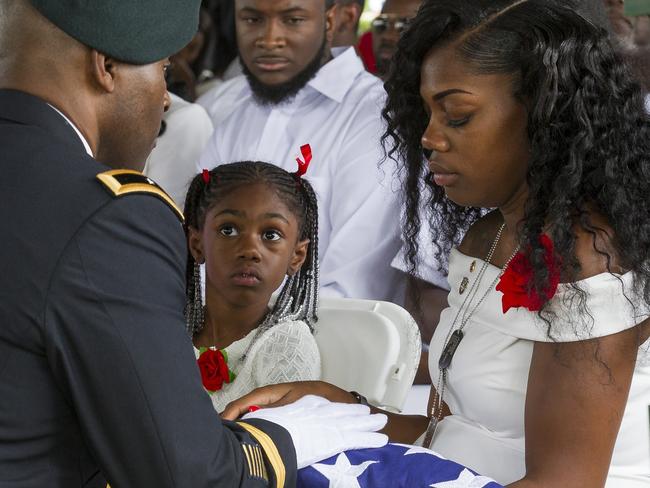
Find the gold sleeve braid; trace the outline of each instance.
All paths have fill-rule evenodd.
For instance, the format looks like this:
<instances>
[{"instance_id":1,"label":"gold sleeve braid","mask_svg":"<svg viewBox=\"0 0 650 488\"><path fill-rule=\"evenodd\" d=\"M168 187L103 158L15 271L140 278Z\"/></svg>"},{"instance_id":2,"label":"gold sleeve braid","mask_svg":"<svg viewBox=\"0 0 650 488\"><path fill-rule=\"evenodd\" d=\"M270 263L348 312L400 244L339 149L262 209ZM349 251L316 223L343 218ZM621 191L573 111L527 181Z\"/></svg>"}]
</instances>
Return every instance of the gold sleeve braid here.
<instances>
[{"instance_id":1,"label":"gold sleeve braid","mask_svg":"<svg viewBox=\"0 0 650 488\"><path fill-rule=\"evenodd\" d=\"M264 456L261 449L258 445L242 444L242 448L247 462L247 465L250 475L256 477L263 479L267 482L269 481L268 475L264 461ZM111 488L110 484L106 484L106 488ZM283 479L281 483L284 483Z\"/></svg>"},{"instance_id":2,"label":"gold sleeve braid","mask_svg":"<svg viewBox=\"0 0 650 488\"><path fill-rule=\"evenodd\" d=\"M242 446L247 462L250 475L261 478L268 482L269 481L263 454L260 447L258 445L244 444Z\"/></svg>"},{"instance_id":3,"label":"gold sleeve braid","mask_svg":"<svg viewBox=\"0 0 650 488\"><path fill-rule=\"evenodd\" d=\"M274 472L276 481L275 488L280 488L284 487L286 476L286 469L278 450L271 438L263 431L251 425L244 422L236 422L243 428L250 433L253 438L260 444ZM242 448L249 464L249 469L252 465L251 473L253 473L252 469L267 475L264 459L261 450L257 447L257 452L253 451L246 452L246 446L250 448L258 446L243 445ZM268 476L260 476L261 477L268 480Z\"/></svg>"},{"instance_id":4,"label":"gold sleeve braid","mask_svg":"<svg viewBox=\"0 0 650 488\"><path fill-rule=\"evenodd\" d=\"M276 477L276 488L283 488L286 475L284 463L282 461L275 445L269 436L262 431L248 424L238 422L238 424L250 433L260 444L266 453L270 463L274 470ZM250 475L256 477L263 479L268 482L269 478L264 460L264 455L259 445L245 444L241 445L245 457ZM111 488L109 483L105 488Z\"/></svg>"}]
</instances>

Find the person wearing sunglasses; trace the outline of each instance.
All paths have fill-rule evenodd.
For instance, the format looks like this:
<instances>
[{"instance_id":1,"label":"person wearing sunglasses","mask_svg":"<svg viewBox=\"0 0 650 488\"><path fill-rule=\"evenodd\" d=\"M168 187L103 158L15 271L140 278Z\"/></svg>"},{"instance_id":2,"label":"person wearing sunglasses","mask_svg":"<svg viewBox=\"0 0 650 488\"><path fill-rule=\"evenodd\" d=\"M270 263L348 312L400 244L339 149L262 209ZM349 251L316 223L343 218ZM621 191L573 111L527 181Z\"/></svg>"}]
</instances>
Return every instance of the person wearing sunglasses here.
<instances>
[{"instance_id":1,"label":"person wearing sunglasses","mask_svg":"<svg viewBox=\"0 0 650 488\"><path fill-rule=\"evenodd\" d=\"M381 14L372 21L372 29L373 51L376 62L376 74L383 79L388 73L391 60L395 52L400 35L406 28L410 20L414 17L422 0L386 0L383 6Z\"/></svg>"}]
</instances>

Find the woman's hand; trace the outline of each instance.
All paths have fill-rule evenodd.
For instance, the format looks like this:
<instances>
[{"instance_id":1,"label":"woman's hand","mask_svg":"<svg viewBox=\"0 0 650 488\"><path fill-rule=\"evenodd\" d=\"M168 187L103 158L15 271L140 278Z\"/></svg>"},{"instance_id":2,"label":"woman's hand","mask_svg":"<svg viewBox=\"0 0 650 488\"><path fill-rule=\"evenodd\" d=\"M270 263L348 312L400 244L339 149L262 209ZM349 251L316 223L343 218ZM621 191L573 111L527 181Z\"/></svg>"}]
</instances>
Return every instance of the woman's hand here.
<instances>
[{"instance_id":1,"label":"woman's hand","mask_svg":"<svg viewBox=\"0 0 650 488\"><path fill-rule=\"evenodd\" d=\"M259 388L229 404L221 415L224 420L234 420L249 412L249 407L254 406L269 408L280 406L295 402L307 395L314 395L326 398L332 402L357 404L357 399L347 391L325 382L319 381L305 381L271 385ZM388 422L380 432L387 434L392 442L413 443L426 429L428 422L428 417L417 415L403 415L387 412L372 406L371 413L381 413L387 416Z\"/></svg>"},{"instance_id":2,"label":"woman's hand","mask_svg":"<svg viewBox=\"0 0 650 488\"><path fill-rule=\"evenodd\" d=\"M253 406L266 407L275 407L292 403L306 395L314 395L323 397L333 402L348 403L357 403L356 399L348 392L328 383L320 381L304 381L265 386L254 390L250 393L228 404L226 408L221 415L223 419L230 420L234 420L238 418L249 411L249 407Z\"/></svg>"}]
</instances>

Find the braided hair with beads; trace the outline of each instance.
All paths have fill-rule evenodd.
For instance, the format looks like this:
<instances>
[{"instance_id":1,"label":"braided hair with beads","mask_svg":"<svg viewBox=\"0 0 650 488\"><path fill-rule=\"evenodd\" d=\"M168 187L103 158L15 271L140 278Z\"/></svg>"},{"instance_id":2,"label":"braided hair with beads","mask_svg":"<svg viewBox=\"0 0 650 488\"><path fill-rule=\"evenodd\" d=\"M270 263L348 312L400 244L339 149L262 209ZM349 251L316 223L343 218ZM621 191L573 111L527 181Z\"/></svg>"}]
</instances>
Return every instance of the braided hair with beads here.
<instances>
[{"instance_id":1,"label":"braided hair with beads","mask_svg":"<svg viewBox=\"0 0 650 488\"><path fill-rule=\"evenodd\" d=\"M306 258L301 268L294 274L287 277L272 308L258 327L254 337L242 358L243 360L254 343L265 331L280 322L294 320L303 320L312 331L317 320L316 310L318 303L319 278L318 249L318 210L315 192L309 182L301 177L308 162L299 161L299 170L295 173L290 173L272 164L255 161L244 161L219 166L196 175L189 186L184 209L185 221L184 228L187 236L190 228L202 230L206 215L212 206L231 192L243 186L261 183L272 187L294 215L298 223L300 239L310 239ZM185 313L188 334L193 337L204 327L204 312L199 265L189 251L186 272L186 298Z\"/></svg>"}]
</instances>

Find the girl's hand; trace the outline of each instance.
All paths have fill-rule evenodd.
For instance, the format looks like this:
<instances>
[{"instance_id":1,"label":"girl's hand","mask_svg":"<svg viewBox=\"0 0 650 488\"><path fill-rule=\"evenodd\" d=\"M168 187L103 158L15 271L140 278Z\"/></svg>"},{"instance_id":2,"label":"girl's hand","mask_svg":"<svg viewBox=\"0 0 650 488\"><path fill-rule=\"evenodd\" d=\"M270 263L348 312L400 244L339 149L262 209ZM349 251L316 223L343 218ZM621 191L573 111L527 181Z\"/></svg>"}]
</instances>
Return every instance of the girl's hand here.
<instances>
[{"instance_id":1,"label":"girl's hand","mask_svg":"<svg viewBox=\"0 0 650 488\"><path fill-rule=\"evenodd\" d=\"M306 381L300 382L284 383L262 387L254 390L250 393L228 404L226 408L221 415L224 420L235 420L249 411L249 407L253 406L264 407L275 407L292 403L306 395L315 395L323 397L333 402L350 403L357 403L356 399L348 392L328 383L320 381Z\"/></svg>"}]
</instances>

